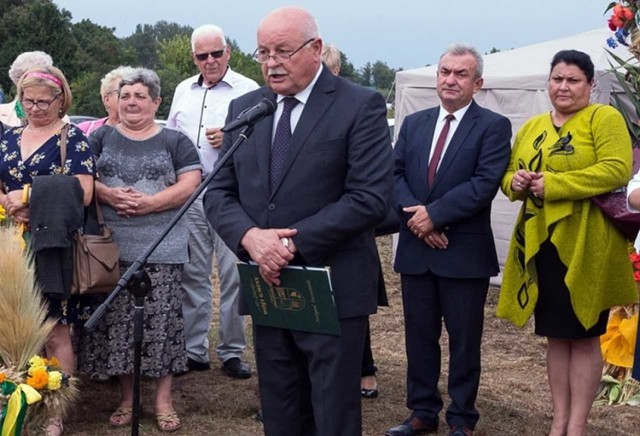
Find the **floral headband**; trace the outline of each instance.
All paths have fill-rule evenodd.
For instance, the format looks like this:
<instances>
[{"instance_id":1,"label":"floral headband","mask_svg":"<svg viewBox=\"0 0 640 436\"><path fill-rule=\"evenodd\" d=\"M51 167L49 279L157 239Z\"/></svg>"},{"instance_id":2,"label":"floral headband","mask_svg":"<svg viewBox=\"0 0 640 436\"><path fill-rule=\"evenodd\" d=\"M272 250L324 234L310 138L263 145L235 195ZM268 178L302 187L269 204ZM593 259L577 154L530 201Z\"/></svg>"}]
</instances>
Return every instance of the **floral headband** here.
<instances>
[{"instance_id":1,"label":"floral headband","mask_svg":"<svg viewBox=\"0 0 640 436\"><path fill-rule=\"evenodd\" d=\"M62 84L61 80L56 77L52 74L35 71L31 71L33 72L27 72L24 77L24 78L31 77L36 77L50 81L62 88Z\"/></svg>"}]
</instances>

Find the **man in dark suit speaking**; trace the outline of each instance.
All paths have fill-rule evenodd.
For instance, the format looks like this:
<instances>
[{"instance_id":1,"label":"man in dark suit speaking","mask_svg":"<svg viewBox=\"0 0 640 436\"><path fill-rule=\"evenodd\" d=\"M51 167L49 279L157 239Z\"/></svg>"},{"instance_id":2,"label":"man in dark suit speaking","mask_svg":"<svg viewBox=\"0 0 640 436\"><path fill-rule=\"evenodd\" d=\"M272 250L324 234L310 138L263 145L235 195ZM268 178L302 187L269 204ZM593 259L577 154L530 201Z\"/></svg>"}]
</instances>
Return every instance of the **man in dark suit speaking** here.
<instances>
[{"instance_id":1,"label":"man in dark suit speaking","mask_svg":"<svg viewBox=\"0 0 640 436\"><path fill-rule=\"evenodd\" d=\"M314 18L302 8L288 7L271 12L261 23L257 31L258 46L253 57L261 63L266 86L231 102L227 121L233 120L244 110L267 98L277 103L277 112L256 125L254 133L226 164L210 186L205 196L205 207L212 224L223 239L242 259L250 258L258 264L262 276L268 283L279 284L280 269L289 264L330 267L333 287L342 333L339 337L255 325L256 356L265 433L269 435L361 435L360 376L362 352L364 345L367 317L376 311L379 270L373 227L385 217L392 188L392 152L386 118L386 105L381 95L334 76L321 62L322 41ZM222 152L226 152L239 135L235 132L225 135Z\"/></svg>"},{"instance_id":2,"label":"man in dark suit speaking","mask_svg":"<svg viewBox=\"0 0 640 436\"><path fill-rule=\"evenodd\" d=\"M444 405L437 387L440 372L441 358L439 342L443 319L449 335L450 360L448 390L452 401L445 415L452 436L471 435L479 417L475 404L480 378L480 348L483 324L483 311L490 277L498 273L499 269L490 220L491 204L510 157L511 126L509 120L477 105L472 97L482 86L482 57L473 47L455 44L440 57L437 75L437 92L441 102L440 106L410 115L403 122L395 149L394 207L403 218L394 268L401 274L408 365L407 388L407 406L413 412L408 420L384 433L390 436L408 436L438 431L438 414Z\"/></svg>"}]
</instances>

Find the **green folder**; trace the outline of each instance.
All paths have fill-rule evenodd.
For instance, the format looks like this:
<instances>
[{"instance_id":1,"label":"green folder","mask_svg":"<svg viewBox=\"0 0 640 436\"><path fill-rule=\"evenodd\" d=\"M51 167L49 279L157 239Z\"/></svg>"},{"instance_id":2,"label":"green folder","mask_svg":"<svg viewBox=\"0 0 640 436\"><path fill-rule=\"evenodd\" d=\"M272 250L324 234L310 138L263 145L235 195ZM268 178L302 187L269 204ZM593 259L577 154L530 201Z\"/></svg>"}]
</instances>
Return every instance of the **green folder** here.
<instances>
[{"instance_id":1,"label":"green folder","mask_svg":"<svg viewBox=\"0 0 640 436\"><path fill-rule=\"evenodd\" d=\"M280 277L281 286L268 285L260 276L258 266L254 264L237 263L240 279L240 287L248 306L252 319L255 324L286 329L341 336L341 331L331 284L330 272L328 268L289 266L282 269Z\"/></svg>"}]
</instances>

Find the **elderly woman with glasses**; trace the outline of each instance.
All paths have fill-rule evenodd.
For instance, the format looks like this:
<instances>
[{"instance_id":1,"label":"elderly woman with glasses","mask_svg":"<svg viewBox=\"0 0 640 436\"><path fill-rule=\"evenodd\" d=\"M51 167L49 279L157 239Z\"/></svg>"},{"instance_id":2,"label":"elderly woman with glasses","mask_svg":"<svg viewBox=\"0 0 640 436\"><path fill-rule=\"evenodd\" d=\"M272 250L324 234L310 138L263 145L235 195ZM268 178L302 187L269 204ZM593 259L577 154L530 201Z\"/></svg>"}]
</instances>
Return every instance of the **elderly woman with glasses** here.
<instances>
[{"instance_id":1,"label":"elderly woman with glasses","mask_svg":"<svg viewBox=\"0 0 640 436\"><path fill-rule=\"evenodd\" d=\"M8 74L13 84L17 86L20 79L25 72L31 69L41 67L49 67L53 66L53 61L50 55L41 51L31 51L22 53L16 57L9 70ZM0 104L0 122L5 126L17 126L22 125L25 117L24 110L21 106L17 94L15 99L8 103Z\"/></svg>"},{"instance_id":2,"label":"elderly woman with glasses","mask_svg":"<svg viewBox=\"0 0 640 436\"><path fill-rule=\"evenodd\" d=\"M74 317L73 305L70 301L70 275L72 271L72 257L70 250L57 252L57 257L48 256L39 247L57 242L65 229L68 235L77 229L62 224L75 221L82 225L83 207L90 203L93 191L94 160L84 135L80 130L62 120L72 103L70 88L62 72L53 66L27 70L18 83L18 99L25 111L27 125L7 129L0 144L0 203L11 217L29 233L34 253L38 283L48 304L48 317L58 320L45 344L46 355L58 358L64 371L71 374L74 368L74 357L70 337L70 324ZM45 198L36 196L36 187L45 182L51 186L59 180L69 181L75 190L56 192L61 197L49 201ZM54 418L47 429L48 435L59 435L62 431L62 424L59 418ZM66 162L61 162L60 146L66 131ZM76 179L52 179L43 177L62 173ZM47 204L51 209L38 213ZM65 203L73 198L77 199L76 203ZM76 211L76 215L66 215L72 211ZM30 194L33 190L33 205Z\"/></svg>"},{"instance_id":3,"label":"elderly woman with glasses","mask_svg":"<svg viewBox=\"0 0 640 436\"><path fill-rule=\"evenodd\" d=\"M98 200L102 203L105 222L114 232L114 238L120 249L121 270L125 271L162 231L201 182L201 165L195 148L187 136L180 132L163 128L155 123L154 118L160 104L160 80L154 71L137 67L124 75L119 86L119 106L120 123L115 126L104 125L90 136L90 146L96 157L99 180L96 185ZM181 306L181 266L188 261L187 227L179 222L147 259L146 271L153 283L145 304L141 370L144 378L156 379L155 415L160 431L175 431L182 425L173 408L171 392L172 375L187 371L184 330ZM132 419L133 395L133 326L134 298L127 292L119 292L94 332L83 332L79 337L78 352L78 369L87 373L96 372L118 377L121 389L120 405L110 418L110 424L117 427L129 425Z\"/></svg>"},{"instance_id":4,"label":"elderly woman with glasses","mask_svg":"<svg viewBox=\"0 0 640 436\"><path fill-rule=\"evenodd\" d=\"M625 185L630 178L632 163L631 143L623 117L611 106L589 103L594 83L594 65L587 54L574 50L562 50L554 56L551 63L548 89L552 110L530 119L517 133L510 163L502 181L502 190L511 200L523 203L515 228L505 268L497 314L522 327L533 313L535 320L535 333L547 338L547 370L553 406L553 420L549 435L585 435L588 416L601 378L602 364L599 337L605 332L610 307L636 302L637 294L628 255L628 242L603 215L590 198Z\"/></svg>"},{"instance_id":5,"label":"elderly woman with glasses","mask_svg":"<svg viewBox=\"0 0 640 436\"><path fill-rule=\"evenodd\" d=\"M101 80L100 93L104 107L107 113L107 117L94 120L85 121L77 125L88 137L94 131L103 125L116 126L120 121L118 110L118 96L119 84L123 76L133 69L127 66L121 66L106 74Z\"/></svg>"}]
</instances>

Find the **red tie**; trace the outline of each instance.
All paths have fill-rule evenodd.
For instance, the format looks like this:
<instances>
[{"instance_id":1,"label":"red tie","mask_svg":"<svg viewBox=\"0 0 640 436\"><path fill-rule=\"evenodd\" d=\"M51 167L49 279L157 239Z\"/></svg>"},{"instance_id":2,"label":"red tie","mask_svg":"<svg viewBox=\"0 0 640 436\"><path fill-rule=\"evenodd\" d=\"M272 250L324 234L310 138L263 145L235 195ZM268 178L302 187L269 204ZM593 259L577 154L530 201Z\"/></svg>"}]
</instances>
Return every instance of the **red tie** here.
<instances>
[{"instance_id":1,"label":"red tie","mask_svg":"<svg viewBox=\"0 0 640 436\"><path fill-rule=\"evenodd\" d=\"M446 140L450 127L450 122L455 119L454 115L448 114L445 118L445 124L436 143L435 148L428 167L428 182L431 187L435 178L436 171L442 156Z\"/></svg>"}]
</instances>

